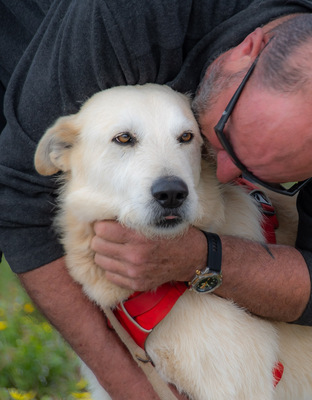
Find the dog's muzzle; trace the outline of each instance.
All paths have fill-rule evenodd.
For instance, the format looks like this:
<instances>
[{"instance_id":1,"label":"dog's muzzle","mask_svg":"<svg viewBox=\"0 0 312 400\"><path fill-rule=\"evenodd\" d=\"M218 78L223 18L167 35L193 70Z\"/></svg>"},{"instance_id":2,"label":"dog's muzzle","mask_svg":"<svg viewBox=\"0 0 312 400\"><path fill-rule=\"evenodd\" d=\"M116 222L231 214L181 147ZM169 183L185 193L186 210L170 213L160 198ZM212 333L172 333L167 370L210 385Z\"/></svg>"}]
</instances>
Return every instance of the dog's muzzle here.
<instances>
[{"instance_id":1,"label":"dog's muzzle","mask_svg":"<svg viewBox=\"0 0 312 400\"><path fill-rule=\"evenodd\" d=\"M159 221L158 225L165 227L173 226L178 224L182 222L181 211L181 207L187 198L189 193L188 188L185 182L181 179L175 176L165 176L160 178L154 182L151 188L151 193L153 197L156 201L162 208L162 217Z\"/></svg>"},{"instance_id":2,"label":"dog's muzzle","mask_svg":"<svg viewBox=\"0 0 312 400\"><path fill-rule=\"evenodd\" d=\"M188 196L188 188L185 182L181 179L177 177L173 176L167 176L158 179L152 186L151 191L153 196L160 205L164 208L169 208L171 209L180 207Z\"/></svg>"}]
</instances>

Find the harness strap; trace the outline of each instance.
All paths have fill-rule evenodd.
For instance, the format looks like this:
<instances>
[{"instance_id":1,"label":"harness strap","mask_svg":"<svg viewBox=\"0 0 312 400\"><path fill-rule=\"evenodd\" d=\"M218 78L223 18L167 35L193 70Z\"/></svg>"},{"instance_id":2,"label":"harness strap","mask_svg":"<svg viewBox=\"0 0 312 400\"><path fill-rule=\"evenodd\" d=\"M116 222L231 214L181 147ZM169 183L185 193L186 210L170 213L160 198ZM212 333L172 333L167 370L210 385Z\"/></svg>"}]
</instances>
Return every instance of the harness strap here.
<instances>
[{"instance_id":1,"label":"harness strap","mask_svg":"<svg viewBox=\"0 0 312 400\"><path fill-rule=\"evenodd\" d=\"M186 284L182 282L175 282L171 283L165 283L152 292L136 292L126 300L122 302L113 310L114 314L118 320L132 337L138 346L144 349L146 340L152 330L170 311L180 296L184 293L187 288Z\"/></svg>"},{"instance_id":2,"label":"harness strap","mask_svg":"<svg viewBox=\"0 0 312 400\"><path fill-rule=\"evenodd\" d=\"M256 201L262 212L263 217L261 223L265 238L267 243L272 244L276 244L276 238L275 231L279 225L275 210L271 202L265 193L249 181L245 179L240 177L235 180L237 184L246 188L249 193ZM272 371L273 377L273 384L275 388L282 377L284 371L284 367L281 362L277 362L274 366Z\"/></svg>"},{"instance_id":3,"label":"harness strap","mask_svg":"<svg viewBox=\"0 0 312 400\"><path fill-rule=\"evenodd\" d=\"M273 384L275 388L283 376L284 368L283 364L280 362L276 362L276 363L273 369Z\"/></svg>"},{"instance_id":4,"label":"harness strap","mask_svg":"<svg viewBox=\"0 0 312 400\"><path fill-rule=\"evenodd\" d=\"M279 225L275 210L271 202L265 193L256 186L249 181L243 178L237 178L234 182L243 187L249 192L249 195L253 197L256 201L261 210L263 215L262 222L262 227L266 241L267 243L272 244L276 244L276 238L275 231Z\"/></svg>"},{"instance_id":5,"label":"harness strap","mask_svg":"<svg viewBox=\"0 0 312 400\"><path fill-rule=\"evenodd\" d=\"M115 316L113 312L110 308L104 308L104 311L107 317L110 322L112 327L118 335L121 340L126 346L134 360L142 370L161 400L177 400L176 396L172 393L168 386L165 382L160 376L148 358L144 350L143 350L135 343L133 339L120 323Z\"/></svg>"}]
</instances>

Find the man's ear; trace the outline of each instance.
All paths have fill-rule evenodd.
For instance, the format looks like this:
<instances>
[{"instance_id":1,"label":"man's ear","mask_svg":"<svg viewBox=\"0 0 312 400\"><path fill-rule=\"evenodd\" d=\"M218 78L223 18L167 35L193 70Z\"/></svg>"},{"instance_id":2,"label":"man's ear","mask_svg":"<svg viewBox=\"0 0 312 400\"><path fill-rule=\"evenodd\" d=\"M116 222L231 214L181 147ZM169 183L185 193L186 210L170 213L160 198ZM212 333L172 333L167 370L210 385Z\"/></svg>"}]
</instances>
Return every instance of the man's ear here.
<instances>
[{"instance_id":1,"label":"man's ear","mask_svg":"<svg viewBox=\"0 0 312 400\"><path fill-rule=\"evenodd\" d=\"M262 28L258 28L249 34L240 44L233 48L230 52L229 63L233 63L233 67L237 67L240 69L244 68L251 64L258 55L267 42L267 38L263 29Z\"/></svg>"},{"instance_id":2,"label":"man's ear","mask_svg":"<svg viewBox=\"0 0 312 400\"><path fill-rule=\"evenodd\" d=\"M70 153L76 139L79 129L77 123L77 115L69 115L71 116L60 117L52 127L48 129L39 142L35 155L35 169L42 175L51 175L56 173L59 171L67 171L69 168L69 159Z\"/></svg>"}]
</instances>

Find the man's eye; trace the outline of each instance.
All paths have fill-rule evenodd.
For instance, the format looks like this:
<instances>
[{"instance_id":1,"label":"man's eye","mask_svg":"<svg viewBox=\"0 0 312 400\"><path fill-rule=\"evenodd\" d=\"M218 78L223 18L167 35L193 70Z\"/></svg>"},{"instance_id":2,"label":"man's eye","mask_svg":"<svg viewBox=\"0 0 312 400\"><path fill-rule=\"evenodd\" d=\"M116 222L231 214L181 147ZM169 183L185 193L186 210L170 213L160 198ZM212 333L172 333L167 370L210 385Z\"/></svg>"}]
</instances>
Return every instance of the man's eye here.
<instances>
[{"instance_id":1,"label":"man's eye","mask_svg":"<svg viewBox=\"0 0 312 400\"><path fill-rule=\"evenodd\" d=\"M124 145L132 145L135 143L136 139L128 132L123 132L114 137L113 141L117 143L117 144Z\"/></svg>"},{"instance_id":2,"label":"man's eye","mask_svg":"<svg viewBox=\"0 0 312 400\"><path fill-rule=\"evenodd\" d=\"M190 142L193 138L194 136L192 132L188 131L187 131L183 133L178 139L180 143L186 143Z\"/></svg>"}]
</instances>

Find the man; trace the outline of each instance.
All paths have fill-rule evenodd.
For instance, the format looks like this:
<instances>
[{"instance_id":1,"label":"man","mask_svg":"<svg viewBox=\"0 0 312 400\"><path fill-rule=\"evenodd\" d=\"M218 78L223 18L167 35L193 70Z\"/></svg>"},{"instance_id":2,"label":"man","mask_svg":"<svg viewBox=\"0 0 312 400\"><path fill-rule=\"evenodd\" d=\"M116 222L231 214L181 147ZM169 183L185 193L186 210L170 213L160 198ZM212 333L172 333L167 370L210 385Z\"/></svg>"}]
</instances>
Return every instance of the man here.
<instances>
[{"instance_id":1,"label":"man","mask_svg":"<svg viewBox=\"0 0 312 400\"><path fill-rule=\"evenodd\" d=\"M310 92L312 75L308 63L312 53L305 41L307 33L312 28L310 15L291 19L282 29L271 32L277 21L255 30L239 45L222 55L208 68L194 106L200 111L199 120L203 133L214 147L217 161L217 175L220 181L227 182L239 176L241 172L215 135L214 128L243 76L262 50L255 72L246 85L226 127L226 135L239 159L257 177L270 182L287 182L304 180L312 176L311 148L312 132L310 127L312 122ZM300 227L297 245L300 251L293 248L275 245L264 248L257 244L230 237L222 237L223 255L222 266L224 279L222 286L214 292L223 297L234 299L236 303L258 315L282 321L312 324L310 276L312 253L311 237L307 238L312 227L307 228L309 210L302 209L309 206L310 183L299 194ZM169 280L191 281L197 269L205 269L207 247L204 235L192 229L174 244L163 241L146 241L138 235L111 222L97 224L95 230L97 234L93 242L97 263L106 270L108 279L122 286L138 290L149 290ZM300 61L293 59L289 64L296 70L292 78L290 69L281 72L287 76L279 89L274 88L277 78L268 76L265 62L260 59L274 55L273 68L283 68L276 64L278 48L282 46L286 47L283 62L292 54L298 53ZM217 73L217 77L211 77L213 68ZM292 32L295 38L291 41L288 32ZM274 37L268 45L268 39Z\"/></svg>"},{"instance_id":2,"label":"man","mask_svg":"<svg viewBox=\"0 0 312 400\"><path fill-rule=\"evenodd\" d=\"M92 370L113 399L157 399L157 396L114 333L108 329L103 314L83 296L80 289L67 274L61 248L50 225L54 209L56 183L52 180L40 177L34 172L33 159L36 144L45 130L60 115L76 112L83 101L97 91L116 85L152 82L169 84L180 91L195 91L201 74L217 55L237 45L258 27L272 21L281 22L280 18L294 14L311 12L312 4L304 0L297 0L290 5L281 0L253 1L182 1L94 1L76 2L71 0L15 3L3 0L0 4L1 26L1 83L6 88L5 107L6 127L0 137L0 247L32 298ZM231 237L222 239L224 281L217 294L234 298L239 303L253 302L256 287L261 299L250 305L250 310L261 315L268 315L272 307L272 290L276 291L274 298L289 302L287 308L278 306L270 316L292 322L301 316L309 297L309 281L306 264L295 249L269 249L273 256L257 244L248 242L250 271L240 269L248 260L247 255L242 253L242 243ZM160 281L192 278L195 266L204 266L207 255L206 243L201 233L193 229L178 242L149 242L111 222L98 222L95 227L97 235L92 244L96 253L96 261L105 268L110 279L123 285L144 289L157 285L155 270L162 264L167 267L163 253L176 260L173 266L180 268L174 272L160 271ZM235 57L227 63L227 68L238 70L247 66L268 40L264 31L260 30L263 39L259 40L259 29L242 57ZM288 280L288 270L296 280L291 299L280 289L292 282ZM234 87L220 94L217 105L225 108ZM211 122L202 120L203 129L220 151L210 128ZM293 256L296 260L277 275L280 264L287 261ZM182 263L179 249L181 245L188 250ZM272 284L269 290L261 290L264 274L267 278L264 285ZM156 250L157 259L149 259L150 249ZM262 268L257 272L255 263L261 257ZM137 279L140 269L144 275L143 283ZM287 281L275 282L285 275ZM274 280L270 275L275 267ZM246 282L242 288L242 276ZM133 253L133 244L138 250ZM130 266L125 257L130 257Z\"/></svg>"}]
</instances>

